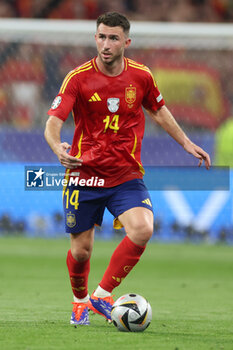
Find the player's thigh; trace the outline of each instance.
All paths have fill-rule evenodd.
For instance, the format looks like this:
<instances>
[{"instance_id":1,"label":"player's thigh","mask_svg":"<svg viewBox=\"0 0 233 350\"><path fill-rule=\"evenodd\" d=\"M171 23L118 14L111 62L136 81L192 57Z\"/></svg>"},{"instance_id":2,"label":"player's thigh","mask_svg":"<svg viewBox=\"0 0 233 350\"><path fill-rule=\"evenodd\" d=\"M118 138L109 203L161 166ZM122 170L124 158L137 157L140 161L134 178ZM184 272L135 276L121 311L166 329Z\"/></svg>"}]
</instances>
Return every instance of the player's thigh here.
<instances>
[{"instance_id":1,"label":"player's thigh","mask_svg":"<svg viewBox=\"0 0 233 350\"><path fill-rule=\"evenodd\" d=\"M113 214L115 218L114 223L114 227L117 228L124 226L127 234L136 244L143 245L149 240L153 232L153 209L151 200L150 195L142 179L135 179L124 183L120 185L115 188L113 193L107 204L107 207L112 214Z\"/></svg>"},{"instance_id":2,"label":"player's thigh","mask_svg":"<svg viewBox=\"0 0 233 350\"><path fill-rule=\"evenodd\" d=\"M92 227L92 228L77 234L73 233L70 234L71 250L72 255L76 260L80 262L85 261L90 257L92 252L94 240L94 227Z\"/></svg>"},{"instance_id":3,"label":"player's thigh","mask_svg":"<svg viewBox=\"0 0 233 350\"><path fill-rule=\"evenodd\" d=\"M142 207L134 207L117 216L119 220L124 227L127 234L130 239L136 244L140 245L144 245L148 242L151 237L153 233L153 223L154 221L153 212L149 209Z\"/></svg>"}]
</instances>

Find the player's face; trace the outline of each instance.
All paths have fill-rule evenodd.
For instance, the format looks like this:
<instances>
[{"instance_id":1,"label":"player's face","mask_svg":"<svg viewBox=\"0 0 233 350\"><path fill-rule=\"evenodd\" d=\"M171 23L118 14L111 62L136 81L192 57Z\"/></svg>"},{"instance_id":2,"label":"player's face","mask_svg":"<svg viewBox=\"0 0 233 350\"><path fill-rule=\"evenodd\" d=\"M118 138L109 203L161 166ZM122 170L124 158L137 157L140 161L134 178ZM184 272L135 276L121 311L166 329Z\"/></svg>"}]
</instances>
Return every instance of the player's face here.
<instances>
[{"instance_id":1,"label":"player's face","mask_svg":"<svg viewBox=\"0 0 233 350\"><path fill-rule=\"evenodd\" d=\"M102 62L106 65L112 65L118 61L121 62L122 58L124 54L124 49L130 45L131 39L128 38L120 26L114 27L110 27L105 25L101 23L97 29L97 32L95 36L96 44L97 46L98 56Z\"/></svg>"}]
</instances>

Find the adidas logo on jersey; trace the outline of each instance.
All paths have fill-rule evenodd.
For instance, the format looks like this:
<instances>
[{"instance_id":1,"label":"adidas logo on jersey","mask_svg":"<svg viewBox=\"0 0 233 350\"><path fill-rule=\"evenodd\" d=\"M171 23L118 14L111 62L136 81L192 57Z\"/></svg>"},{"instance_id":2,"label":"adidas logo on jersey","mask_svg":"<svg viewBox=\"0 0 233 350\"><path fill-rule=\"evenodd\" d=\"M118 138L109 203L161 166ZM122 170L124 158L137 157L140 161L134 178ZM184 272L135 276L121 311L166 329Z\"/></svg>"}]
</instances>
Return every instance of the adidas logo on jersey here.
<instances>
[{"instance_id":1,"label":"adidas logo on jersey","mask_svg":"<svg viewBox=\"0 0 233 350\"><path fill-rule=\"evenodd\" d=\"M152 206L151 202L149 198L146 199L141 202L144 203L152 207Z\"/></svg>"},{"instance_id":2,"label":"adidas logo on jersey","mask_svg":"<svg viewBox=\"0 0 233 350\"><path fill-rule=\"evenodd\" d=\"M88 101L91 102L101 101L101 98L99 96L97 92L95 92Z\"/></svg>"}]
</instances>

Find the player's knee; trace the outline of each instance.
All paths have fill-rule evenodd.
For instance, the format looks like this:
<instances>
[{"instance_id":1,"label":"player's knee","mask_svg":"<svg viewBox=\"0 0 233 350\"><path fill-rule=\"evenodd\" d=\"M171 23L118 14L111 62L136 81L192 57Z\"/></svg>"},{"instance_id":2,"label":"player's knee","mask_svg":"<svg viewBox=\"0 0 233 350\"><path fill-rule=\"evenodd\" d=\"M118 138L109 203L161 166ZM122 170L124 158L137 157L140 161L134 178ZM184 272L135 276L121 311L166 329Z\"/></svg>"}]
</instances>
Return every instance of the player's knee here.
<instances>
[{"instance_id":1,"label":"player's knee","mask_svg":"<svg viewBox=\"0 0 233 350\"><path fill-rule=\"evenodd\" d=\"M140 222L135 221L128 230L128 234L129 238L131 238L134 243L141 245L145 245L150 239L153 233L153 224L150 223L146 221Z\"/></svg>"},{"instance_id":2,"label":"player's knee","mask_svg":"<svg viewBox=\"0 0 233 350\"><path fill-rule=\"evenodd\" d=\"M149 241L153 234L153 225L148 225L147 229L145 229L145 234L144 238L147 242L146 243Z\"/></svg>"},{"instance_id":3,"label":"player's knee","mask_svg":"<svg viewBox=\"0 0 233 350\"><path fill-rule=\"evenodd\" d=\"M72 255L76 261L77 260L79 262L83 262L89 259L91 254L91 251L87 248L82 248L79 247L71 249Z\"/></svg>"},{"instance_id":4,"label":"player's knee","mask_svg":"<svg viewBox=\"0 0 233 350\"><path fill-rule=\"evenodd\" d=\"M146 221L139 221L141 222L135 221L132 228L132 231L136 233L142 234L146 237L147 236L150 238L153 232L153 224L145 220Z\"/></svg>"},{"instance_id":5,"label":"player's knee","mask_svg":"<svg viewBox=\"0 0 233 350\"><path fill-rule=\"evenodd\" d=\"M153 233L153 225L149 224L150 223L145 223L145 224L140 226L139 229L138 233L140 238L141 238L142 242L141 244L143 245L147 243L150 239Z\"/></svg>"}]
</instances>

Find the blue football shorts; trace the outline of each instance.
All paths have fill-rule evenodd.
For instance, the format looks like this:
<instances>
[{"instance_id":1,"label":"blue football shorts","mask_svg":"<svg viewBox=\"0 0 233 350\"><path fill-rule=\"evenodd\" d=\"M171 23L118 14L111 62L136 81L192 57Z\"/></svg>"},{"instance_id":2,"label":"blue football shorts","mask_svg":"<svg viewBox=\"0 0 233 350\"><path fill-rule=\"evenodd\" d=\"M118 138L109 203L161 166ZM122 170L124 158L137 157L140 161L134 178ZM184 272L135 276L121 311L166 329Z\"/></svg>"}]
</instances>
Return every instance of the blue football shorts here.
<instances>
[{"instance_id":1,"label":"blue football shorts","mask_svg":"<svg viewBox=\"0 0 233 350\"><path fill-rule=\"evenodd\" d=\"M66 233L79 233L87 230L91 228L95 225L101 226L105 209L106 207L115 218L113 224L114 228L119 229L123 227L118 219L118 216L128 210L134 207L144 207L149 209L153 212L151 200L149 193L142 179L134 179L111 188L89 187L83 187L79 185L72 184L64 189L63 196L63 203L65 218Z\"/></svg>"}]
</instances>

